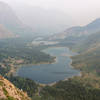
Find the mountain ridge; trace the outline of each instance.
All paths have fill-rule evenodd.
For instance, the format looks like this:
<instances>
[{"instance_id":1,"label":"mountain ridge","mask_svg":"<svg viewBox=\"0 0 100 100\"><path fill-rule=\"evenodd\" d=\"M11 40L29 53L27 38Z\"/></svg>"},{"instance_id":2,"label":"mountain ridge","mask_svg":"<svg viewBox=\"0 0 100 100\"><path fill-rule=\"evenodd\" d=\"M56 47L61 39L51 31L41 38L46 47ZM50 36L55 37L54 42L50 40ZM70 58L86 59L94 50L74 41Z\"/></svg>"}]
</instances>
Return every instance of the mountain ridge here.
<instances>
[{"instance_id":1,"label":"mountain ridge","mask_svg":"<svg viewBox=\"0 0 100 100\"><path fill-rule=\"evenodd\" d=\"M56 39L64 39L68 37L78 37L87 36L99 31L100 31L100 18L99 18L97 19L96 19L90 23L85 26L79 26L71 27L67 29L63 32L55 35L52 37L50 38L53 39L51 38Z\"/></svg>"},{"instance_id":2,"label":"mountain ridge","mask_svg":"<svg viewBox=\"0 0 100 100\"><path fill-rule=\"evenodd\" d=\"M28 37L29 36L33 36L34 34L34 32L31 28L24 24L22 22L18 17L13 10L8 4L4 2L0 2L0 24L1 24L7 29L16 35L18 35L20 37L24 37L24 36Z\"/></svg>"}]
</instances>

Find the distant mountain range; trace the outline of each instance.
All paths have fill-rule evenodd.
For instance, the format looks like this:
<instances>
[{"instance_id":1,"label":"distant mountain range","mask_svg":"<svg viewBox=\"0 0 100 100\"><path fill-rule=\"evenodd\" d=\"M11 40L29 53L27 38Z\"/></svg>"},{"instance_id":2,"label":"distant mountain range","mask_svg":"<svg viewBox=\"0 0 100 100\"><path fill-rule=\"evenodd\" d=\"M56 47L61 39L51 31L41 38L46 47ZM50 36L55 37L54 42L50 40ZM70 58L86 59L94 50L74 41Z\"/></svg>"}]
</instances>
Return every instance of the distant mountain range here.
<instances>
[{"instance_id":1,"label":"distant mountain range","mask_svg":"<svg viewBox=\"0 0 100 100\"><path fill-rule=\"evenodd\" d=\"M97 19L85 26L81 27L82 26L77 26L69 28L63 32L58 34L52 37L55 39L63 39L71 37L80 37L87 36L93 33L95 33L99 31L100 31L100 18L98 19Z\"/></svg>"},{"instance_id":2,"label":"distant mountain range","mask_svg":"<svg viewBox=\"0 0 100 100\"><path fill-rule=\"evenodd\" d=\"M29 35L33 36L34 34L33 30L29 27L28 26L23 24L16 15L15 13L9 5L3 2L0 2L0 24L3 25L6 29L10 31L14 34L20 37L21 36L31 36Z\"/></svg>"},{"instance_id":3,"label":"distant mountain range","mask_svg":"<svg viewBox=\"0 0 100 100\"><path fill-rule=\"evenodd\" d=\"M20 18L21 19L25 22L23 23L27 23L35 32L40 34L42 35L46 35L50 34L49 35L63 31L67 28L71 26L72 24L72 22L74 22L70 15L64 12L57 9L47 9L39 7L30 6L26 5L22 5L20 6L15 9L17 13L17 14Z\"/></svg>"}]
</instances>

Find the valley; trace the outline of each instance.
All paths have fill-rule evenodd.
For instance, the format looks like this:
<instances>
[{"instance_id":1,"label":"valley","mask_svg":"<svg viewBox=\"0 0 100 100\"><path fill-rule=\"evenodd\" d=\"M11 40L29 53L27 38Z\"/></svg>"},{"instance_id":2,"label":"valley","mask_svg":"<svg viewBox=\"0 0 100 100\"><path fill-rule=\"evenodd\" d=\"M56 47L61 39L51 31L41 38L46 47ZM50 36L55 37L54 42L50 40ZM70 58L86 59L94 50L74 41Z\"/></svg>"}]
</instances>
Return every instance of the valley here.
<instances>
[{"instance_id":1,"label":"valley","mask_svg":"<svg viewBox=\"0 0 100 100\"><path fill-rule=\"evenodd\" d=\"M32 100L46 100L50 97L50 100L54 100L56 97L56 100L66 100L67 97L68 99L69 100L74 100L74 98L76 98L75 100L79 99L80 100L84 98L84 100L94 100L98 100L100 91L99 88L100 84L99 71L99 58L98 60L99 54L99 37L98 39L94 38L95 40L92 39L92 43L91 42L92 34L91 37L89 35L88 42L90 39L89 46L90 44L97 43L87 48L87 45L84 46L84 49L88 49L88 51L84 50L80 52L80 49L77 49L77 52L79 52L79 54L71 52L68 48L64 47L61 47L61 44L57 44L58 47L57 47L53 45L53 47L45 46L39 46L34 47L33 45L26 45L31 43L29 42L31 41L23 41L19 39L15 41L15 39L7 40L1 40L1 47L0 51L4 51L1 54L0 58L3 63L7 64L0 67L1 68L0 72L2 76L3 76L13 83L17 88L22 89L28 93L28 96L32 98ZM11 75L7 74L11 69L12 68L17 68L18 72L17 71L18 76L10 74ZM72 50L76 51L76 47L80 45L80 43L75 46L72 46ZM71 64L71 59L72 59L72 64L73 68L70 68L72 67L68 65ZM98 36L99 33L94 33L95 37ZM53 63L55 58L56 56L57 62ZM49 62L53 64L44 64L42 63L47 63ZM40 55L41 53L44 55L41 55L42 59L40 59ZM80 72L81 70L81 75L82 76L78 76ZM86 40L82 42L80 42L85 44ZM49 74L52 74L51 79L49 75ZM36 58L35 59L31 58L36 56ZM19 49L20 50L20 54L18 54ZM48 84L50 83L56 83L54 84ZM37 58L38 57L37 55L39 54L39 58ZM8 46L9 42L11 44ZM75 67L76 71L73 69ZM43 83L42 85L38 83ZM18 66L22 66L23 67L18 67ZM43 84L47 84L48 85L43 85ZM96 95L95 97L92 95ZM71 58L70 60L69 57L71 57ZM66 79L67 77L67 80L63 80ZM78 93L74 92L77 91ZM36 60L35 61L35 62L32 61ZM78 71L76 70L80 70L80 71ZM31 65L28 64L33 64ZM54 71L55 68L55 73Z\"/></svg>"},{"instance_id":2,"label":"valley","mask_svg":"<svg viewBox=\"0 0 100 100\"><path fill-rule=\"evenodd\" d=\"M51 10L48 13L48 9L44 10L39 8L37 9L41 11L35 12L33 9L34 7L26 10L28 11L21 13L24 14L24 20L20 20L17 14L8 3L0 2L0 100L100 100L100 18L98 18L84 26L73 26L68 28L67 22L71 23L70 18L66 19L67 23L63 20L68 16L63 12L59 17L59 10L58 12ZM65 31L62 31L55 34L56 30L62 30L66 27ZM23 23L26 18L28 17L27 23ZM35 21L38 17L40 18ZM51 17L52 11L53 15ZM37 13L42 12L39 14ZM35 17L35 19L32 18Z\"/></svg>"},{"instance_id":3,"label":"valley","mask_svg":"<svg viewBox=\"0 0 100 100\"><path fill-rule=\"evenodd\" d=\"M25 65L21 67L21 68L17 70L16 74L21 77L29 78L39 83L45 84L49 84L58 82L60 80L64 80L73 76L81 75L79 74L81 73L77 70L74 70L70 64L72 62L70 58L71 55L72 56L76 54L72 52L67 48L65 47L50 47L48 48L43 50L43 52L51 55L56 57L56 59L54 63L47 64L31 65ZM65 56L64 56L65 54L68 55L70 56Z\"/></svg>"}]
</instances>

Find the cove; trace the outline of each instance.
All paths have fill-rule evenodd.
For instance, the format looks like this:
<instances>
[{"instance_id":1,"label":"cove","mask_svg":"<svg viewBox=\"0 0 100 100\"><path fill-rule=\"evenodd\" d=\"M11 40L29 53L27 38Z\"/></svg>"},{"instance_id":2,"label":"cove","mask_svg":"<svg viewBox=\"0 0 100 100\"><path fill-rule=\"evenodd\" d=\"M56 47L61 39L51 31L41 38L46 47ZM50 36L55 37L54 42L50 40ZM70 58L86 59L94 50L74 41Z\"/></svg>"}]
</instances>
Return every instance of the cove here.
<instances>
[{"instance_id":1,"label":"cove","mask_svg":"<svg viewBox=\"0 0 100 100\"><path fill-rule=\"evenodd\" d=\"M69 78L73 76L76 76L80 74L80 71L73 69L71 65L72 60L71 60L70 56L72 56L76 55L75 53L71 52L68 48L64 47L53 47L49 48L42 51L53 56L56 56L56 62L52 64L48 64L32 65L25 65L21 67L16 71L16 75L27 78L29 78L37 82L44 84L48 84L59 81L59 80L63 80Z\"/></svg>"}]
</instances>

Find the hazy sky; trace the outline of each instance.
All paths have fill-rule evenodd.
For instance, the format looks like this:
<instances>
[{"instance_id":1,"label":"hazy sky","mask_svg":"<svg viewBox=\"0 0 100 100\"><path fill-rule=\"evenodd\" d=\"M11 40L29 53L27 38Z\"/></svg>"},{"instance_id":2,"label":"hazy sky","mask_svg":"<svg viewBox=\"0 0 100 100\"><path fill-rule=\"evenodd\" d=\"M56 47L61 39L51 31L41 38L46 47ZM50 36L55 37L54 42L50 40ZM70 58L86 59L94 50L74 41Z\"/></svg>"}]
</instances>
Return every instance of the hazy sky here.
<instances>
[{"instance_id":1,"label":"hazy sky","mask_svg":"<svg viewBox=\"0 0 100 100\"><path fill-rule=\"evenodd\" d=\"M4 1L7 2L12 5L16 7L16 6L24 4L29 5L41 7L48 9L56 9L61 10L65 12L71 16L73 18L74 18L76 25L84 25L90 22L95 19L100 17L100 0L0 0L0 1Z\"/></svg>"}]
</instances>

